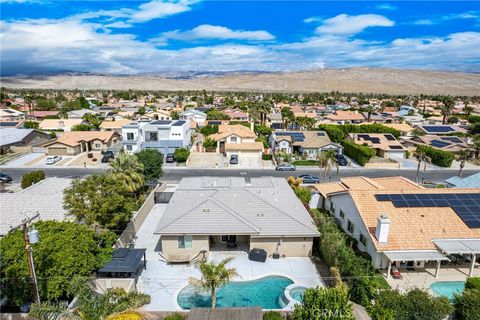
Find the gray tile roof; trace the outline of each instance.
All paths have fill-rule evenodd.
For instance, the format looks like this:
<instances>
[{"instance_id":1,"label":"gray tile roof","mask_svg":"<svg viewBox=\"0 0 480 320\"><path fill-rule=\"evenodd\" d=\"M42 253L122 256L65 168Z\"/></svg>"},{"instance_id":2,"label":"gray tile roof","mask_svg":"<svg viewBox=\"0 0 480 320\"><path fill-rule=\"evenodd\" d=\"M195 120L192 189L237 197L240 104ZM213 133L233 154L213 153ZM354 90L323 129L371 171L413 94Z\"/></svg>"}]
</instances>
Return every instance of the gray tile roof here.
<instances>
[{"instance_id":1,"label":"gray tile roof","mask_svg":"<svg viewBox=\"0 0 480 320\"><path fill-rule=\"evenodd\" d=\"M183 178L176 190L155 232L159 234L218 234L248 234L254 236L319 236L318 232L314 223L306 209L297 198L285 179L273 177L250 178L236 177L193 177L191 178Z\"/></svg>"},{"instance_id":2,"label":"gray tile roof","mask_svg":"<svg viewBox=\"0 0 480 320\"><path fill-rule=\"evenodd\" d=\"M10 231L12 227L17 227L23 219L34 215L38 212L40 215L39 220L62 220L66 219L66 211L63 207L63 191L70 186L72 180L64 178L48 178L36 184L17 193L0 193L0 236L4 235Z\"/></svg>"}]
</instances>

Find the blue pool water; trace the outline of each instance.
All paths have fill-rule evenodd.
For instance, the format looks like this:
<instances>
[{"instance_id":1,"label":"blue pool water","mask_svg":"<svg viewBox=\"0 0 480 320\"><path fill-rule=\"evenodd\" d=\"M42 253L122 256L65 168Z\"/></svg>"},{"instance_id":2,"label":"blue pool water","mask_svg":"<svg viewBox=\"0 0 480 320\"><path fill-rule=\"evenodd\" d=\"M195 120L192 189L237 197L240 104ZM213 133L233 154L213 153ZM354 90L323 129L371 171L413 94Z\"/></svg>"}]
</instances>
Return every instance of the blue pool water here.
<instances>
[{"instance_id":1,"label":"blue pool water","mask_svg":"<svg viewBox=\"0 0 480 320\"><path fill-rule=\"evenodd\" d=\"M259 306L265 309L281 309L282 307L279 303L279 298L283 293L286 287L294 282L288 278L280 276L269 276L251 281L231 282L220 288L217 292L217 307L234 307ZM193 286L188 284L179 294L177 299L179 306L183 309L189 309L193 307L211 307L211 298L210 293L202 292Z\"/></svg>"},{"instance_id":2,"label":"blue pool water","mask_svg":"<svg viewBox=\"0 0 480 320\"><path fill-rule=\"evenodd\" d=\"M434 291L436 295L441 296L445 296L451 301L453 301L454 295L454 293L461 293L465 287L465 283L463 282L436 282L431 284L430 288Z\"/></svg>"},{"instance_id":3,"label":"blue pool water","mask_svg":"<svg viewBox=\"0 0 480 320\"><path fill-rule=\"evenodd\" d=\"M306 289L305 287L295 287L290 290L290 296L297 301L302 302L303 300L303 296Z\"/></svg>"}]
</instances>

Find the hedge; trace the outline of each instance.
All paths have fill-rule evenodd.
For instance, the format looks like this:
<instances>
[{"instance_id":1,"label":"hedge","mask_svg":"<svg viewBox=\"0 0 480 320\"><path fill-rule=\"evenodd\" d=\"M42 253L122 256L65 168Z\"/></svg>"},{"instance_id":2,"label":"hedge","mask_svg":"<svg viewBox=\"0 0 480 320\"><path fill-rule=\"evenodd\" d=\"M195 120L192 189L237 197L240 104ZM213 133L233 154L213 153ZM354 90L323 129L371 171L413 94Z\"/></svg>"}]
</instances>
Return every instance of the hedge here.
<instances>
[{"instance_id":1,"label":"hedge","mask_svg":"<svg viewBox=\"0 0 480 320\"><path fill-rule=\"evenodd\" d=\"M344 153L349 157L353 159L362 166L363 166L376 154L374 150L366 146L360 145L347 140L345 140L341 142L341 143L344 148Z\"/></svg>"},{"instance_id":2,"label":"hedge","mask_svg":"<svg viewBox=\"0 0 480 320\"><path fill-rule=\"evenodd\" d=\"M268 154L262 153L262 160L272 160L272 156L273 158L272 154Z\"/></svg>"},{"instance_id":3,"label":"hedge","mask_svg":"<svg viewBox=\"0 0 480 320\"><path fill-rule=\"evenodd\" d=\"M356 125L352 124L340 125L332 125L327 124L325 125L320 125L317 129L326 131L330 139L334 142L340 142L344 139L347 134L352 133L382 133L391 134L396 138L400 137L400 132L396 129L392 128L379 124L368 124Z\"/></svg>"},{"instance_id":4,"label":"hedge","mask_svg":"<svg viewBox=\"0 0 480 320\"><path fill-rule=\"evenodd\" d=\"M32 171L23 175L21 183L21 188L24 189L44 179L45 179L45 175L44 171L40 170L36 170L38 171Z\"/></svg>"},{"instance_id":5,"label":"hedge","mask_svg":"<svg viewBox=\"0 0 480 320\"><path fill-rule=\"evenodd\" d=\"M480 290L480 277L471 277L467 279L465 285L465 289L476 289Z\"/></svg>"},{"instance_id":6,"label":"hedge","mask_svg":"<svg viewBox=\"0 0 480 320\"><path fill-rule=\"evenodd\" d=\"M450 167L454 159L454 154L450 152L445 151L432 148L433 147L427 146L422 145L417 147L417 151L421 151L425 153L428 157L430 157L433 164L443 167Z\"/></svg>"}]
</instances>

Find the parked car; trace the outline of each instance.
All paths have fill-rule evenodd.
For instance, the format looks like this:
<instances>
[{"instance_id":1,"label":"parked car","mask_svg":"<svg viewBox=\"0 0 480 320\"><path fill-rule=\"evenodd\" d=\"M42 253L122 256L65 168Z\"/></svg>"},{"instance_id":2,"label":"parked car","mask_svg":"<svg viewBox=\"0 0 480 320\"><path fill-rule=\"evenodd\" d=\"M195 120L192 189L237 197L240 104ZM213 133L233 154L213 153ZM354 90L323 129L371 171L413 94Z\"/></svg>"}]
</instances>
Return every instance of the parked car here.
<instances>
[{"instance_id":1,"label":"parked car","mask_svg":"<svg viewBox=\"0 0 480 320\"><path fill-rule=\"evenodd\" d=\"M296 167L294 165L290 164L280 164L282 165L278 165L276 168L277 171L295 171L296 169Z\"/></svg>"},{"instance_id":2,"label":"parked car","mask_svg":"<svg viewBox=\"0 0 480 320\"><path fill-rule=\"evenodd\" d=\"M337 164L340 166L346 166L348 165L348 161L346 157L342 154L336 154L335 156Z\"/></svg>"},{"instance_id":3,"label":"parked car","mask_svg":"<svg viewBox=\"0 0 480 320\"><path fill-rule=\"evenodd\" d=\"M296 179L301 178L303 183L306 184L315 184L320 182L320 178L315 176L309 175L301 175L297 177L298 178Z\"/></svg>"},{"instance_id":4,"label":"parked car","mask_svg":"<svg viewBox=\"0 0 480 320\"><path fill-rule=\"evenodd\" d=\"M62 160L62 157L58 156L48 156L46 159L46 164L49 165L54 164Z\"/></svg>"},{"instance_id":5,"label":"parked car","mask_svg":"<svg viewBox=\"0 0 480 320\"><path fill-rule=\"evenodd\" d=\"M2 173L0 173L0 181L6 183L11 182L13 181L12 177L6 174Z\"/></svg>"},{"instance_id":6,"label":"parked car","mask_svg":"<svg viewBox=\"0 0 480 320\"><path fill-rule=\"evenodd\" d=\"M102 157L101 162L102 163L108 163L112 158L113 160L115 156L114 155L113 151L105 151Z\"/></svg>"},{"instance_id":7,"label":"parked car","mask_svg":"<svg viewBox=\"0 0 480 320\"><path fill-rule=\"evenodd\" d=\"M233 154L230 156L230 160L229 163L232 164L237 164L239 163L238 156L239 155Z\"/></svg>"},{"instance_id":8,"label":"parked car","mask_svg":"<svg viewBox=\"0 0 480 320\"><path fill-rule=\"evenodd\" d=\"M174 160L174 155L171 153L169 153L167 154L165 159L166 163L172 163L176 160Z\"/></svg>"}]
</instances>

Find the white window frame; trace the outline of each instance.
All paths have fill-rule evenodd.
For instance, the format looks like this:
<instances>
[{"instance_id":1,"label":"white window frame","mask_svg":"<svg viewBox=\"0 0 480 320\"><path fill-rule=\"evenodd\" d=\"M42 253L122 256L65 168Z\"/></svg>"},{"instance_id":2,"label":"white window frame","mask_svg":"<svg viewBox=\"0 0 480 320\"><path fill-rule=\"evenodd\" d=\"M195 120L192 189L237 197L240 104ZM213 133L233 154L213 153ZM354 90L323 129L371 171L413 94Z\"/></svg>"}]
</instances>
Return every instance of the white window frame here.
<instances>
[{"instance_id":1,"label":"white window frame","mask_svg":"<svg viewBox=\"0 0 480 320\"><path fill-rule=\"evenodd\" d=\"M187 235L183 236L177 236L177 248L180 249L190 249L192 248L193 238L191 235Z\"/></svg>"}]
</instances>

